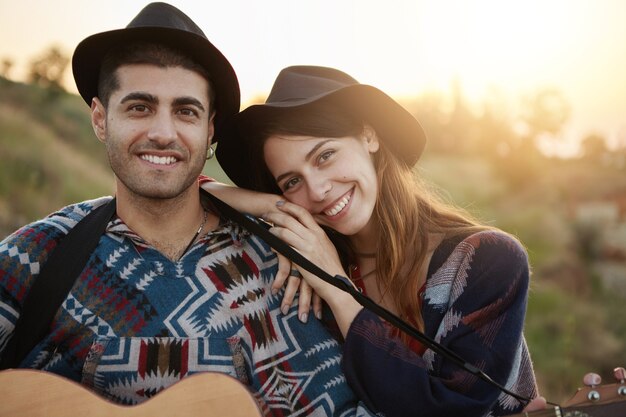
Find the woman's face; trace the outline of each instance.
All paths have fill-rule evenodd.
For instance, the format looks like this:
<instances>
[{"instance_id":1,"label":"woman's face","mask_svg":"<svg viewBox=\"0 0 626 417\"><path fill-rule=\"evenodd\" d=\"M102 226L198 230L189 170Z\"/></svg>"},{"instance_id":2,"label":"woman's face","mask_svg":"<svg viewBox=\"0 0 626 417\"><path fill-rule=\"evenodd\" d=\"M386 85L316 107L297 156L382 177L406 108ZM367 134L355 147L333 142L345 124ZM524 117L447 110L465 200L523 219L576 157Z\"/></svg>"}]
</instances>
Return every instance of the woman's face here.
<instances>
[{"instance_id":1,"label":"woman's face","mask_svg":"<svg viewBox=\"0 0 626 417\"><path fill-rule=\"evenodd\" d=\"M377 196L377 179L372 157L379 147L378 138L373 130L366 127L363 133L355 137L331 138L291 135L278 135L268 138L264 145L264 156L266 164L286 199L303 207L311 213L319 224L326 225L347 236L352 236L370 230L372 216Z\"/></svg>"}]
</instances>

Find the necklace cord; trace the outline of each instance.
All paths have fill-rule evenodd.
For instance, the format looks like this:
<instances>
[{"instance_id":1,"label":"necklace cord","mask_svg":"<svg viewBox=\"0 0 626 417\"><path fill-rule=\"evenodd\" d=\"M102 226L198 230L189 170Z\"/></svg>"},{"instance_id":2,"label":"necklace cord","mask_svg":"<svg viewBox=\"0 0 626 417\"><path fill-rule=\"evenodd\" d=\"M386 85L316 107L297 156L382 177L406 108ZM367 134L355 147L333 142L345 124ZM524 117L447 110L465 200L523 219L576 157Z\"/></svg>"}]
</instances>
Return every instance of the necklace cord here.
<instances>
[{"instance_id":1,"label":"necklace cord","mask_svg":"<svg viewBox=\"0 0 626 417\"><path fill-rule=\"evenodd\" d=\"M192 246L193 245L203 229L206 223L208 216L208 215L207 211L203 209L204 216L202 222L194 235L182 253L179 259L183 257Z\"/></svg>"},{"instance_id":2,"label":"necklace cord","mask_svg":"<svg viewBox=\"0 0 626 417\"><path fill-rule=\"evenodd\" d=\"M332 276L317 266L267 230L268 224L255 222L205 190L201 188L201 193L207 196L218 210L247 229L252 233L259 236L274 249L308 271L321 279L350 294L360 304L395 326L407 334L443 356L463 369L520 401L525 407L532 399L511 391L494 380L488 375L475 366L467 362L453 351L430 338L385 308L377 304L370 298L362 294L352 286L348 278L338 275Z\"/></svg>"}]
</instances>

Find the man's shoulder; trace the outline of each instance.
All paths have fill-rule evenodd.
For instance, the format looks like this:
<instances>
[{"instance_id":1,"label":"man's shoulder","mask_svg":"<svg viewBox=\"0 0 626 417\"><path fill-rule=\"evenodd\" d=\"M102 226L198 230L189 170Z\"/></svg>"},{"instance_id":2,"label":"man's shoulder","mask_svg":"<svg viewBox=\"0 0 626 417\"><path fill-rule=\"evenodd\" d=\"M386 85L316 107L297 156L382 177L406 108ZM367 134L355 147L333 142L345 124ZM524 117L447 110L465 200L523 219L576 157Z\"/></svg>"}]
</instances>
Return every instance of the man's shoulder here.
<instances>
[{"instance_id":1,"label":"man's shoulder","mask_svg":"<svg viewBox=\"0 0 626 417\"><path fill-rule=\"evenodd\" d=\"M17 245L21 246L28 245L45 246L47 240L56 239L67 234L74 226L90 212L94 209L110 201L113 197L107 196L68 205L56 211L41 219L35 221L22 227L2 241L1 245Z\"/></svg>"}]
</instances>

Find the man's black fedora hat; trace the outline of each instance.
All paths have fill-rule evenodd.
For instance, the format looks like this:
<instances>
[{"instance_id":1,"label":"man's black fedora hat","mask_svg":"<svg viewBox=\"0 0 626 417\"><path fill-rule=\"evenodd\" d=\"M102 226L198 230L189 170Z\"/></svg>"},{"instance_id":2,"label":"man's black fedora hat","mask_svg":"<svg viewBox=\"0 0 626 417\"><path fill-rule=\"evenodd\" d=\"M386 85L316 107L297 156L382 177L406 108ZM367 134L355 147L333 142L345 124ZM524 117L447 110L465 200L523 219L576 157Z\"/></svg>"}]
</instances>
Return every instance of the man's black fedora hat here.
<instances>
[{"instance_id":1,"label":"man's black fedora hat","mask_svg":"<svg viewBox=\"0 0 626 417\"><path fill-rule=\"evenodd\" d=\"M216 133L223 139L217 147L216 156L222 168L232 181L240 187L253 189L257 183L255 177L258 173L248 172L252 165L246 158L257 157L249 155L250 140L261 140L254 132L268 116L279 115L287 109L305 108L313 103L317 105L332 104L335 108L356 116L373 127L381 139L398 158L409 166L413 166L420 157L426 142L426 136L420 124L411 113L382 91L370 85L361 84L351 76L337 69L317 66L290 66L280 72L265 103L249 107L232 118Z\"/></svg>"},{"instance_id":2,"label":"man's black fedora hat","mask_svg":"<svg viewBox=\"0 0 626 417\"><path fill-rule=\"evenodd\" d=\"M87 104L91 105L92 98L97 96L98 77L103 58L110 49L134 41L146 41L166 45L188 56L208 71L215 90L216 126L228 117L238 112L240 104L240 92L237 77L230 63L223 55L207 38L201 29L185 14L169 4L157 2L149 4L130 22L126 28L99 33L86 38L77 46L72 59L73 74L79 92Z\"/></svg>"}]
</instances>

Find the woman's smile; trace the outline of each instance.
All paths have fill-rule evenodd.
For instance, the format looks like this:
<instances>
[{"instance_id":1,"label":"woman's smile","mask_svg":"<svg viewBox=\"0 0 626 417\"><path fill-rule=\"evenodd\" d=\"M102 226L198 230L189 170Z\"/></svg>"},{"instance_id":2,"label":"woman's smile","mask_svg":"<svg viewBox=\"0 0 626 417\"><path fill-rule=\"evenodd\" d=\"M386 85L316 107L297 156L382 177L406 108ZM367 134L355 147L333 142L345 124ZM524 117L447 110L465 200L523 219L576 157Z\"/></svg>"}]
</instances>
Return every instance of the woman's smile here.
<instances>
[{"instance_id":1,"label":"woman's smile","mask_svg":"<svg viewBox=\"0 0 626 417\"><path fill-rule=\"evenodd\" d=\"M329 219L333 220L341 214L345 214L348 210L345 208L348 207L352 197L354 191L354 187L351 190L344 195L337 201L333 203L331 207L323 210L323 214L327 216Z\"/></svg>"}]
</instances>

